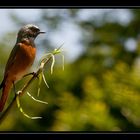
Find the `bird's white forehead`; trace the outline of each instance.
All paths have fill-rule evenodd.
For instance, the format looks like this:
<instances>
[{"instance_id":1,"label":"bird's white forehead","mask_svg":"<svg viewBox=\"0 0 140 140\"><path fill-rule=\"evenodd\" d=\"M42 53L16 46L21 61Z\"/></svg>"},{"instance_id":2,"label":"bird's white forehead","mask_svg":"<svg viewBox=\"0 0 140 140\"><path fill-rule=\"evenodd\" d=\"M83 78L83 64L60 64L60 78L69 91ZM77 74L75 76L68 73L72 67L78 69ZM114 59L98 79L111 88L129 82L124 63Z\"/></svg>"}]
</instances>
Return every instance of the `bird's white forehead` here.
<instances>
[{"instance_id":1,"label":"bird's white forehead","mask_svg":"<svg viewBox=\"0 0 140 140\"><path fill-rule=\"evenodd\" d=\"M25 27L25 28L29 28L33 27L38 29L40 28L35 25L31 24L27 24Z\"/></svg>"}]
</instances>

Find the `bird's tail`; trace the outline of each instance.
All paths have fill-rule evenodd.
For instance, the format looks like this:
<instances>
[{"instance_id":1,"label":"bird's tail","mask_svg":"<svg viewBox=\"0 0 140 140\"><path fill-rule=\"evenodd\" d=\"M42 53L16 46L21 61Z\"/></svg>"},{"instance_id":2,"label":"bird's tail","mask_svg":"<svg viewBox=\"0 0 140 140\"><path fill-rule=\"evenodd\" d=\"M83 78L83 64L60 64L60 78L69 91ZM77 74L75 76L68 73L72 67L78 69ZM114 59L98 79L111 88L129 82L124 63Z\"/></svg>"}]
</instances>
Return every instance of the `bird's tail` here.
<instances>
[{"instance_id":1,"label":"bird's tail","mask_svg":"<svg viewBox=\"0 0 140 140\"><path fill-rule=\"evenodd\" d=\"M3 88L2 91L2 95L0 101L0 111L1 113L3 109L7 99L9 91L10 91L12 84L12 82L6 82L6 83L3 81L0 86L0 89Z\"/></svg>"}]
</instances>

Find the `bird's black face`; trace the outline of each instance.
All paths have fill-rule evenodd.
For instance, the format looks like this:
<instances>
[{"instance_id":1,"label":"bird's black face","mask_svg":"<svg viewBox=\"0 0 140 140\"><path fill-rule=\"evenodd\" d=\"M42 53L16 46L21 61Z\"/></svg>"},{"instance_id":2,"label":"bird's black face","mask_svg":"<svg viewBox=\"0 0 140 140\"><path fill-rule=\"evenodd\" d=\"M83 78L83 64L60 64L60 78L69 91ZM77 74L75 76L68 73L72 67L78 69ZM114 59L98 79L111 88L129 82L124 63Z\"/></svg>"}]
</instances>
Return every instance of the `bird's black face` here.
<instances>
[{"instance_id":1,"label":"bird's black face","mask_svg":"<svg viewBox=\"0 0 140 140\"><path fill-rule=\"evenodd\" d=\"M27 25L21 28L18 34L18 38L21 38L19 39L24 38L30 38L35 39L37 36L38 35L42 33L46 33L45 32L41 32L39 28L37 26L30 24Z\"/></svg>"}]
</instances>

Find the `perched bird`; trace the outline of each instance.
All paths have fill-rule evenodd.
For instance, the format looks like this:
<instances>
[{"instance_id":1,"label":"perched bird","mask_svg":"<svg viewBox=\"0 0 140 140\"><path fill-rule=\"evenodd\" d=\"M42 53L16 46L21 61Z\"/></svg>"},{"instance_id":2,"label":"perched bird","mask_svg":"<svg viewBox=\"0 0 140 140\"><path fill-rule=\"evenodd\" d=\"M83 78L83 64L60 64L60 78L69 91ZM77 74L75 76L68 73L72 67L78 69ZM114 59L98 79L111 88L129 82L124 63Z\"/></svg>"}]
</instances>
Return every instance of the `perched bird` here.
<instances>
[{"instance_id":1,"label":"perched bird","mask_svg":"<svg viewBox=\"0 0 140 140\"><path fill-rule=\"evenodd\" d=\"M32 65L34 61L36 54L36 49L34 41L37 36L42 33L46 33L45 32L41 32L39 28L37 26L30 24L25 25L27 26L22 27L19 31L17 36L17 40L15 45L13 49L12 50L6 65L5 70L4 77L2 82L0 86L0 90L2 87L2 93L0 101L0 111L1 113L3 109L5 104L8 97L8 94L13 86L15 82L16 82L22 78L27 72Z\"/></svg>"}]
</instances>

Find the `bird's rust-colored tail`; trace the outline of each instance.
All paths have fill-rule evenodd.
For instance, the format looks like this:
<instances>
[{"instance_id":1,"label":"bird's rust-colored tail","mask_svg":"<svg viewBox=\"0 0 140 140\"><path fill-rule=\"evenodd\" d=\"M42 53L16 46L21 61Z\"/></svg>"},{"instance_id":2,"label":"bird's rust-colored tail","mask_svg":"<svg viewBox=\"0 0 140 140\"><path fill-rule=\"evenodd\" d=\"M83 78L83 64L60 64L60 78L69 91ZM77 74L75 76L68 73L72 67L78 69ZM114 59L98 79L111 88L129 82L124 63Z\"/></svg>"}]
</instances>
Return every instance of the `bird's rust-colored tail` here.
<instances>
[{"instance_id":1,"label":"bird's rust-colored tail","mask_svg":"<svg viewBox=\"0 0 140 140\"><path fill-rule=\"evenodd\" d=\"M8 94L12 86L12 82L6 82L5 84L4 80L0 86L0 89L3 88L2 91L2 93L0 101L0 112L2 112L4 108L4 106L8 97Z\"/></svg>"}]
</instances>

